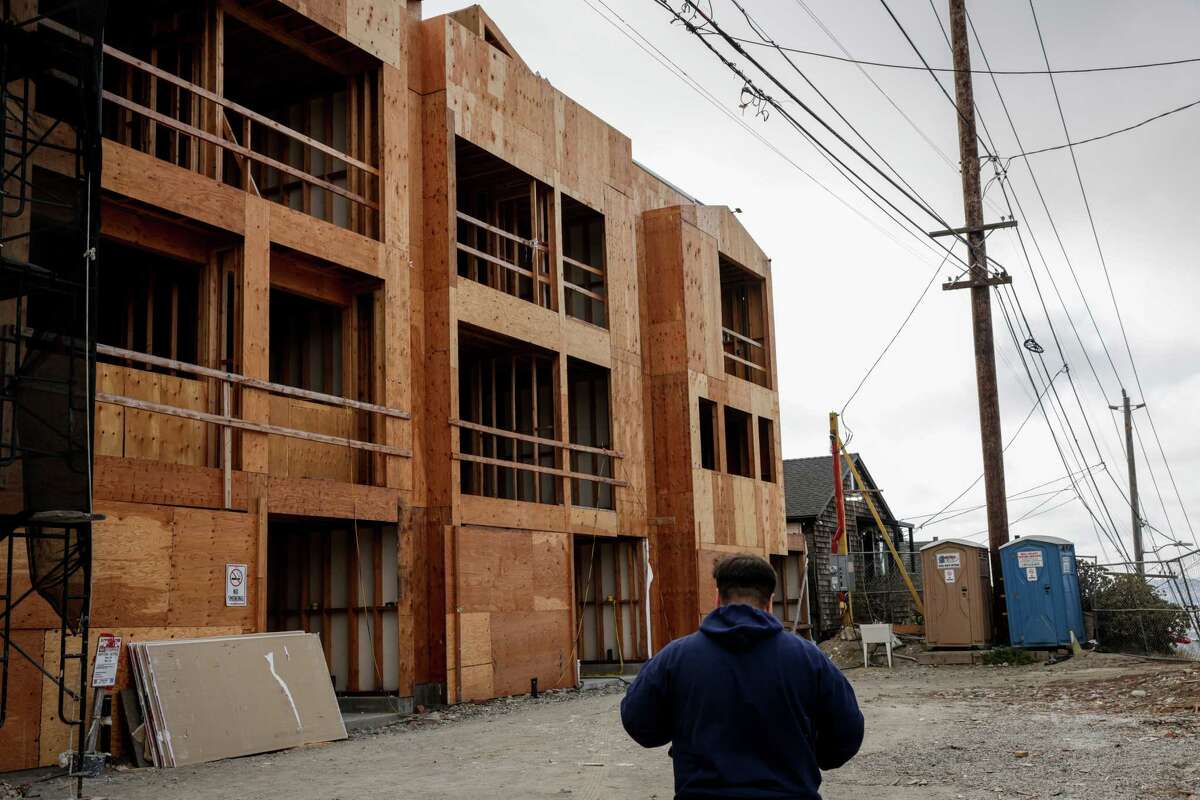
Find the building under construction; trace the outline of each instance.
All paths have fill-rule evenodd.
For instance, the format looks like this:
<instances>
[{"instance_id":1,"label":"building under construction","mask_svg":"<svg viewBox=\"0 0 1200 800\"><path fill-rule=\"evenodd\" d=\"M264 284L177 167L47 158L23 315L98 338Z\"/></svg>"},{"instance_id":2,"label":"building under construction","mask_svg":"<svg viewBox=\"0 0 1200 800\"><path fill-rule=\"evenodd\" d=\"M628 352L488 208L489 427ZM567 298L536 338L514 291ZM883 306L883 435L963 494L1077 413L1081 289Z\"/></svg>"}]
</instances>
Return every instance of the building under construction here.
<instances>
[{"instance_id":1,"label":"building under construction","mask_svg":"<svg viewBox=\"0 0 1200 800\"><path fill-rule=\"evenodd\" d=\"M770 262L728 208L701 204L632 161L629 139L537 76L479 6L422 21L419 2L399 0L162 0L111 4L86 31L64 1L12 0L6 38L94 52L99 110L94 126L66 109L88 81L49 68L17 88L23 114L7 114L6 143L19 130L27 169L15 174L6 144L5 239L23 236L19 263L72 265L53 281L31 268L4 283L4 427L11 431L16 410L50 401L21 389L12 349L58 325L63 364L81 364L84 398L94 391L94 416L72 407L85 426L77 449L90 499L75 503L91 576L90 629L136 640L301 629L318 633L338 693L398 697L400 705L473 700L577 684L579 664L609 670L643 660L669 640L693 630L716 600L710 567L722 553L751 550L803 576L803 538L785 536ZM12 564L0 592L6 635L5 721L0 730L0 770L48 764L76 743L52 677L78 682L79 620L38 592L25 596L40 568L37 546L7 536L0 547ZM80 197L97 232L81 245L55 231L65 196ZM27 513L46 474L26 467L23 477L5 472L6 513ZM74 333L76 306L41 297L29 282L39 276L57 289L77 280L87 323ZM95 135L97 182L87 187L85 138ZM797 628L800 589L777 608ZM226 588L241 568L245 583L233 597Z\"/></svg>"}]
</instances>

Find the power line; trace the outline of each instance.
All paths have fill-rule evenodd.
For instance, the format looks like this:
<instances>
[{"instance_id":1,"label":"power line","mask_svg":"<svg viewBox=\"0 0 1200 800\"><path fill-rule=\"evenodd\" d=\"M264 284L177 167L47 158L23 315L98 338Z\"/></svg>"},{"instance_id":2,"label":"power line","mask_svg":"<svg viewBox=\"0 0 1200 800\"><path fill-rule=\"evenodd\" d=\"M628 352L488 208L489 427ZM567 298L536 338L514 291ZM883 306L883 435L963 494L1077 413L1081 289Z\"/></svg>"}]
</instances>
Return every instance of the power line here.
<instances>
[{"instance_id":1,"label":"power line","mask_svg":"<svg viewBox=\"0 0 1200 800\"><path fill-rule=\"evenodd\" d=\"M1041 405L1042 397L1047 389L1043 389L1036 397L1033 405L1009 440L1004 446L1002 452L1006 452L1016 440L1033 414ZM951 500L939 511L932 515L932 519L928 520L919 527L924 527L928 525L974 488L983 479L984 474L980 473L969 485ZM1067 466L1068 474L1073 474L1069 466Z\"/></svg>"},{"instance_id":2,"label":"power line","mask_svg":"<svg viewBox=\"0 0 1200 800\"><path fill-rule=\"evenodd\" d=\"M811 9L804 0L793 0L830 39L843 53L846 61L856 64L858 70L883 96L888 102L926 143L933 149L952 170L958 172L958 166L911 118L891 97L862 65L868 62L859 62L854 59L849 51L835 35Z\"/></svg>"},{"instance_id":3,"label":"power line","mask_svg":"<svg viewBox=\"0 0 1200 800\"><path fill-rule=\"evenodd\" d=\"M1200 99L1185 104L1152 116L1131 125L1099 135L1080 140L1019 153L1006 159L1008 160L1065 149L1105 139L1131 131L1163 118L1200 105Z\"/></svg>"},{"instance_id":4,"label":"power line","mask_svg":"<svg viewBox=\"0 0 1200 800\"><path fill-rule=\"evenodd\" d=\"M1030 511L1010 523L1010 527L1028 519L1048 514L1065 506L1078 499L1076 496L1071 496L1062 502L1044 510L1034 513ZM960 538L970 539L987 533L987 529L964 535ZM1044 503L1049 501L1050 498L1035 508L1040 508Z\"/></svg>"},{"instance_id":5,"label":"power line","mask_svg":"<svg viewBox=\"0 0 1200 800\"><path fill-rule=\"evenodd\" d=\"M652 0L658 5L669 12L732 72L743 81L744 91L750 92L753 98L769 105L814 144L897 213L917 231L925 232L919 224L833 152L828 146L813 134L781 104L761 89L745 71L722 53L708 41L712 32L725 40L736 53L744 57L770 81L782 91L808 115L897 191L933 219L946 228L952 227L938 213L907 191L831 126L721 28L714 19L689 0L686 5L688 12L705 20L703 29L678 12L665 0ZM937 243L942 250L948 250L947 246ZM955 237L965 242L965 237L960 235ZM954 258L966 265L960 257Z\"/></svg>"},{"instance_id":6,"label":"power line","mask_svg":"<svg viewBox=\"0 0 1200 800\"><path fill-rule=\"evenodd\" d=\"M857 395L882 360L899 337L925 298L945 263L949 258L949 252L940 264L933 271L918 297L897 329L874 361L868 369L841 408L840 415L844 416L847 408Z\"/></svg>"},{"instance_id":7,"label":"power line","mask_svg":"<svg viewBox=\"0 0 1200 800\"><path fill-rule=\"evenodd\" d=\"M1029 257L1028 252L1024 245L1024 241L1019 228L1017 230L1018 239L1027 264L1029 266L1031 274L1034 280L1034 284L1042 303L1043 311L1046 315L1047 322L1050 326L1051 331L1063 362L1064 366L1066 365L1066 359L1061 344L1058 339L1057 333L1054 328L1053 321L1050 317L1048 311L1045 307L1044 297L1042 295L1040 285L1037 280L1036 273L1033 269L1032 262ZM1087 428L1092 441L1096 449L1098 457L1103 465L1105 457L1101 451L1088 415L1083 405L1077 389L1074 383L1073 378L1068 371L1068 381L1071 387L1080 411L1080 413ZM1051 407L1055 413L1056 418L1058 418L1060 426L1065 423L1067 428L1070 428L1070 441L1074 443L1082 457L1082 450L1079 446L1077 437L1074 433L1073 428L1070 424L1070 415L1067 413L1066 408L1062 403L1061 399L1058 395L1057 388L1054 391L1055 400L1059 403L1056 408L1052 402ZM1007 118L1015 136L1019 143L1019 136L1012 122L1011 116L1008 112L1007 105L1003 99L1003 95L994 76L992 76L992 82L1002 103ZM1009 288L1015 303L1016 309L1020 311L1020 319L1024 320L1029 337L1028 341L1033 341L1033 335L1020 303L1019 297L1013 289ZM1000 179L1001 187L1004 194L1005 200L1009 208L1009 216L1013 217L1012 201L1008 198L1008 193L1004 185L1007 173L997 167L997 178ZM903 26L895 16L888 8L890 15L904 34L907 40L917 53L919 58L927 65L928 63L921 53L911 38L904 29ZM1103 506L1106 516L1111 520L1112 518L1098 486L1096 486L1093 477L1092 484L1089 488L1094 492L1095 499ZM932 0L930 0L930 7L942 31L948 47L950 46L950 40L937 9ZM1057 285L1053 280L1053 275L1049 272L1049 268L1041 251L1040 245L1038 245L1036 237L1033 236L1032 228L1030 228L1030 234L1039 253L1042 257L1043 265L1047 271L1047 273L1055 287L1057 294ZM990 66L985 53L979 40L978 34L974 27L973 20L970 20L971 28L984 59L985 66ZM1086 348L1084 348L1080 339L1080 345L1096 379L1101 388L1102 395L1104 394L1103 387L1100 383L1094 367L1092 364ZM934 79L943 93L953 105L953 100L949 98L948 94L935 74L930 69L930 74ZM1106 466L1105 467L1105 472L1124 497L1124 493ZM1017 201L1017 207L1021 212L1022 218L1028 228L1028 221L1024 214L1023 209L1021 208L1019 199L1014 192L1014 197ZM1057 237L1057 228L1053 223L1053 219L1043 197L1043 205L1054 229ZM989 139L990 139L990 131L988 131L986 122L976 109L977 114ZM1026 159L1026 165L1035 181L1035 186L1037 187L1040 197L1041 195L1040 186L1036 184L1036 177L1033 173L1031 166ZM1063 303L1064 311L1067 313L1068 319L1076 333L1078 340L1078 332L1070 315L1066 308L1065 303ZM1043 371L1046 375L1050 374L1044 363L1044 357L1039 354L1039 362ZM1081 297L1084 301L1086 306L1086 297L1082 292L1082 288L1078 283L1078 279L1076 278L1077 287L1080 291ZM1093 516L1093 520L1099 530L1103 528L1099 521ZM1017 346L1018 352L1022 359L1023 366L1024 364L1024 352ZM990 153L994 151L994 143L990 149L985 142L984 145L985 149ZM1114 525L1113 535L1119 540L1119 536ZM1111 354L1109 354L1110 364L1115 368L1115 364L1112 364ZM1066 258L1065 246L1063 249L1064 258ZM1060 247L1062 247L1061 237L1059 237ZM1099 330L1097 325L1096 330L1099 337ZM1100 337L1103 346L1103 336ZM1060 303L1063 301L1059 295ZM1049 426L1049 419L1047 416L1047 422ZM998 161L993 157L993 162ZM1068 266L1071 266L1068 258ZM884 2L885 8L887 7L886 2ZM1014 317L1017 311L1014 310ZM1032 374L1029 379L1032 381ZM1072 454L1074 454L1074 450L1071 450ZM958 107L955 105L956 111ZM1095 325L1094 316L1093 323ZM1011 327L1011 319L1009 323ZM1014 338L1014 346L1015 344L1015 336ZM1060 449L1060 456L1062 455ZM1087 507L1086 503L1083 504Z\"/></svg>"},{"instance_id":8,"label":"power line","mask_svg":"<svg viewBox=\"0 0 1200 800\"><path fill-rule=\"evenodd\" d=\"M1054 75L1048 75L1050 81L1068 149L1083 201L1119 327L1138 390L1146 407L1147 418L1182 511L1194 543L1200 547L1200 541L1197 537L1188 515L1152 416L1150 404L1140 381L1140 377L1122 317L1106 259L1103 252L1090 205L1070 136ZM1033 0L1028 0L1039 42L1047 69L1051 69L1049 59Z\"/></svg>"},{"instance_id":9,"label":"power line","mask_svg":"<svg viewBox=\"0 0 1200 800\"><path fill-rule=\"evenodd\" d=\"M593 4L591 0L582 0L588 7L675 77L681 81L711 105L850 211L866 222L899 247L917 258L923 257L909 248L892 234L870 218L789 156L777 146L722 104L720 100L694 78L603 0L596 0L625 27L620 26ZM941 253L924 240L920 242L933 252ZM878 203L868 197L878 208ZM888 212L881 208L889 216Z\"/></svg>"},{"instance_id":10,"label":"power line","mask_svg":"<svg viewBox=\"0 0 1200 800\"><path fill-rule=\"evenodd\" d=\"M1173 60L1122 65L1095 67L1065 68L1053 70L1024 69L1014 70L971 69L970 73L978 75L1003 76L1026 76L1056 74L1078 74L1137 70L1182 65L1200 62L1200 56ZM842 56L799 48L780 45L780 48L790 53L857 65L893 69L918 71L929 69L935 72L955 74L959 71L951 67L928 67L920 65L890 63L852 57L848 55ZM763 46L762 42L736 37L732 38L744 44Z\"/></svg>"},{"instance_id":11,"label":"power line","mask_svg":"<svg viewBox=\"0 0 1200 800\"><path fill-rule=\"evenodd\" d=\"M1060 481L1069 479L1073 475L1063 475L1056 478L1046 481L1009 495L1006 499L1028 499L1024 496ZM987 507L984 505L978 505L967 508L944 508L936 512L919 514L904 515L903 519L907 521L911 520L934 517L946 512L954 512L978 510ZM1100 465L1091 465L1084 469L1095 469Z\"/></svg>"},{"instance_id":12,"label":"power line","mask_svg":"<svg viewBox=\"0 0 1200 800\"><path fill-rule=\"evenodd\" d=\"M776 45L773 38L756 22L739 0L730 0L742 15L746 22L762 41L777 51L785 61L834 113L858 138L878 160L884 164L924 206L928 207L929 203L866 138L861 132L816 85L783 50Z\"/></svg>"},{"instance_id":13,"label":"power line","mask_svg":"<svg viewBox=\"0 0 1200 800\"><path fill-rule=\"evenodd\" d=\"M987 508L986 504L976 506L958 510L941 517L934 522L921 525L922 528L937 524L942 524L947 522ZM1005 500L1009 502L1030 500L1050 496L1056 496L1065 491L1070 491L1070 487L1063 487L1058 489L1052 490L1046 492L1036 493L1020 497L1010 495Z\"/></svg>"},{"instance_id":14,"label":"power line","mask_svg":"<svg viewBox=\"0 0 1200 800\"><path fill-rule=\"evenodd\" d=\"M929 64L920 49L905 28L903 24L889 6L886 0L880 0L886 11L927 70L932 78L957 114L961 117L964 113L958 106ZM1022 365L1031 383L1034 387L1035 393L1039 395L1039 406L1041 394L1037 390L1037 384L1033 377L1025 360L1025 353L1021 346L1017 341L1008 313L1001 302L1001 306L1004 311L1010 334L1013 338L1015 347L1021 359ZM986 123L983 118L978 112L978 108L974 108L975 113L983 127L986 138L982 137L978 137L989 157L994 159L995 148L994 143L988 144L991 139L991 135ZM1066 456L1062 451L1062 449L1054 432L1049 416L1042 407L1043 414L1046 419L1047 425L1055 445L1066 469L1070 472L1071 468L1067 463ZM1061 426L1065 418L1069 425L1069 416L1065 416L1066 412L1061 403L1061 398L1058 397L1056 388L1054 391L1055 399L1059 401L1058 408L1051 402L1051 407ZM1115 525L1113 534L1109 534L1099 519L1094 513L1082 496L1078 497L1088 511L1097 527L1098 530L1104 531L1104 535L1115 535ZM1104 504L1103 497L1095 483L1093 477L1091 487L1085 481L1085 486L1094 491L1094 498L1104 507L1106 516L1111 520L1111 515ZM930 6L933 11L948 47L952 48L949 36L933 2L930 0ZM1048 376L1049 372L1045 367L1044 361L1041 363L1043 370ZM1072 432L1072 439L1078 447L1078 441ZM1068 444L1068 449L1075 458L1075 451L1070 449ZM1059 408L1062 408L1062 412L1064 416L1060 416ZM1119 536L1114 543L1119 545ZM1012 213L1011 204L1010 205L1010 217ZM1029 341L1033 341L1031 333ZM1075 487L1076 492L1078 496L1078 488ZM1004 295L1000 295L1002 302ZM1053 388L1052 385L1047 388Z\"/></svg>"}]
</instances>

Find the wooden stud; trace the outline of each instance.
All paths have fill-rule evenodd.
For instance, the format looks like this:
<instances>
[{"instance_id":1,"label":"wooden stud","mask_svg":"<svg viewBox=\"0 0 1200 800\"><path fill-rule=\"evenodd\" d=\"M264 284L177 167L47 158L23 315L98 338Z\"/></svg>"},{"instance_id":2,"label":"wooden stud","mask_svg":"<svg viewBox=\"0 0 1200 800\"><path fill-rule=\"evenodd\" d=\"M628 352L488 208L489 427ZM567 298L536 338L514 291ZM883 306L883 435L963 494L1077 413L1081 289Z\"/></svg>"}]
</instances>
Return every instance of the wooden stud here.
<instances>
[{"instance_id":1,"label":"wooden stud","mask_svg":"<svg viewBox=\"0 0 1200 800\"><path fill-rule=\"evenodd\" d=\"M361 568L359 532L356 526L346 529L347 551L346 558L347 606L349 659L347 690L353 692L359 691L361 683L359 671L360 667L359 646L360 639L359 624L360 607L362 602L361 589Z\"/></svg>"},{"instance_id":2,"label":"wooden stud","mask_svg":"<svg viewBox=\"0 0 1200 800\"><path fill-rule=\"evenodd\" d=\"M257 538L256 577L256 627L259 632L267 632L268 548L269 537L268 520L268 506L265 491L256 498L255 506Z\"/></svg>"},{"instance_id":3,"label":"wooden stud","mask_svg":"<svg viewBox=\"0 0 1200 800\"><path fill-rule=\"evenodd\" d=\"M382 613L383 597L383 529L379 526L372 526L372 537L373 590L372 601L372 644L374 656L374 668L377 685L373 687L376 691L383 692L385 687Z\"/></svg>"},{"instance_id":4,"label":"wooden stud","mask_svg":"<svg viewBox=\"0 0 1200 800\"><path fill-rule=\"evenodd\" d=\"M332 658L332 573L333 549L331 532L328 527L322 527L320 534L321 546L323 551L321 581L322 600L321 604L322 626L322 642L325 658L330 670L334 669Z\"/></svg>"}]
</instances>

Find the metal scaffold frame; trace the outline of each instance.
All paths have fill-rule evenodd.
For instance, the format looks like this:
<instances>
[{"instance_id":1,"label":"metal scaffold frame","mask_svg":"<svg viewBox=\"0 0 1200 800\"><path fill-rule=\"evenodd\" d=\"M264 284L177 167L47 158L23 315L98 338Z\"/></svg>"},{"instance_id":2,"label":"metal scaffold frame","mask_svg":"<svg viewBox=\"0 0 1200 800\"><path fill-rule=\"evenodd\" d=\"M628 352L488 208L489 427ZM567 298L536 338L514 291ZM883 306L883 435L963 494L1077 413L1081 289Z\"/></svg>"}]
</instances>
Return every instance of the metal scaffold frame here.
<instances>
[{"instance_id":1,"label":"metal scaffold frame","mask_svg":"<svg viewBox=\"0 0 1200 800\"><path fill-rule=\"evenodd\" d=\"M105 0L3 0L0 22L0 98L5 116L0 214L0 358L0 552L5 576L0 601L0 726L7 719L11 668L25 660L58 688L57 714L73 731L75 792L81 795L85 764L92 553L92 438L95 398L95 315L101 155L100 116ZM16 611L38 595L58 627L58 665L48 669L43 652L30 653L13 640ZM29 585L18 557L18 540L24 540ZM71 38L56 28L63 24L82 34ZM39 162L58 163L54 178Z\"/></svg>"}]
</instances>

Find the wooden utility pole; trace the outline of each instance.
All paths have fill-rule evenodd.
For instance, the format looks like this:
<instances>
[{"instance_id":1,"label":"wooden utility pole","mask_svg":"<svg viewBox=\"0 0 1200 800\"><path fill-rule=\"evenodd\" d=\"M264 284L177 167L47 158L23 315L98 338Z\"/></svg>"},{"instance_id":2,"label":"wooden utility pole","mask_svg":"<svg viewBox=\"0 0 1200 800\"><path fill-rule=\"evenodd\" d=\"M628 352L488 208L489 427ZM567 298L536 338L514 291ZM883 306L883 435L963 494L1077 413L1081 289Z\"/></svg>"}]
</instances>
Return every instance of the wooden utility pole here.
<instances>
[{"instance_id":1,"label":"wooden utility pole","mask_svg":"<svg viewBox=\"0 0 1200 800\"><path fill-rule=\"evenodd\" d=\"M992 286L1012 282L1007 273L995 276L988 273L984 232L991 227L984 224L970 58L964 0L949 0L959 138L960 162L966 226L953 232L966 234L969 251L969 279L943 284L945 290L970 288L977 386L994 603L994 641L1007 644L1008 632L1004 590L999 548L1009 541L1002 439L995 361L990 291Z\"/></svg>"},{"instance_id":2,"label":"wooden utility pole","mask_svg":"<svg viewBox=\"0 0 1200 800\"><path fill-rule=\"evenodd\" d=\"M1139 502L1133 439L1132 410L1143 408L1145 404L1131 405L1130 399L1126 391L1122 388L1122 406L1108 406L1113 410L1122 410L1124 415L1127 461L1130 491L1131 525L1135 564L1138 575L1144 576L1145 564L1142 531L1142 521L1139 511Z\"/></svg>"}]
</instances>

